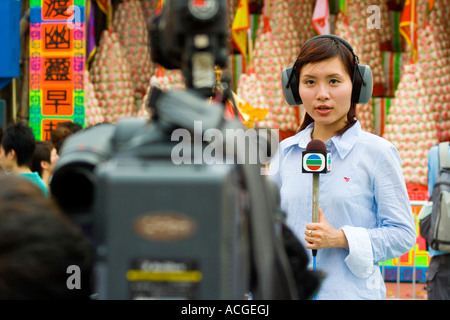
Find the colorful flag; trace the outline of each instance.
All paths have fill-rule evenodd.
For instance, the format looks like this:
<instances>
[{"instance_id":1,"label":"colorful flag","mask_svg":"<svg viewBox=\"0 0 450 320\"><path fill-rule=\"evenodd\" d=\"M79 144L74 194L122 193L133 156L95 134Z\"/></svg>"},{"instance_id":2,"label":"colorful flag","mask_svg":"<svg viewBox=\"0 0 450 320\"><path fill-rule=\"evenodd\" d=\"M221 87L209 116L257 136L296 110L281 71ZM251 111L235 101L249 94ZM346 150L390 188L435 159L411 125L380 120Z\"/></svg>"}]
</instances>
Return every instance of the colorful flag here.
<instances>
[{"instance_id":1,"label":"colorful flag","mask_svg":"<svg viewBox=\"0 0 450 320\"><path fill-rule=\"evenodd\" d=\"M400 34L404 37L411 49L413 56L413 60L416 61L417 59L417 19L416 4L415 0L406 0L404 6L401 17L400 24Z\"/></svg>"},{"instance_id":2,"label":"colorful flag","mask_svg":"<svg viewBox=\"0 0 450 320\"><path fill-rule=\"evenodd\" d=\"M401 71L403 68L403 64L402 53L400 52L383 51L381 57L383 68L383 73L385 78L384 85L386 91L384 95L393 97L400 81L401 75Z\"/></svg>"},{"instance_id":3,"label":"colorful flag","mask_svg":"<svg viewBox=\"0 0 450 320\"><path fill-rule=\"evenodd\" d=\"M393 98L385 97L374 97L371 102L373 111L375 132L378 135L384 137L386 124L389 124L388 120L388 116L390 112L390 109Z\"/></svg>"},{"instance_id":4,"label":"colorful flag","mask_svg":"<svg viewBox=\"0 0 450 320\"><path fill-rule=\"evenodd\" d=\"M88 0L86 3L87 30L86 47L86 63L89 64L96 52L97 48L95 33L95 10L94 6L91 5L91 0Z\"/></svg>"},{"instance_id":5,"label":"colorful flag","mask_svg":"<svg viewBox=\"0 0 450 320\"><path fill-rule=\"evenodd\" d=\"M157 6L155 11L155 15L156 15L160 14L164 5L165 0L158 0Z\"/></svg>"},{"instance_id":6,"label":"colorful flag","mask_svg":"<svg viewBox=\"0 0 450 320\"><path fill-rule=\"evenodd\" d=\"M225 112L224 114L226 119L232 119L236 118L236 109L238 113L237 116L241 122L245 122L244 118L239 109L240 108L235 108L232 103L228 98L225 104L226 108L225 107ZM235 103L238 103L236 100Z\"/></svg>"},{"instance_id":7,"label":"colorful flag","mask_svg":"<svg viewBox=\"0 0 450 320\"><path fill-rule=\"evenodd\" d=\"M109 2L111 0L97 0L97 3L99 7L104 13L105 14L107 14Z\"/></svg>"},{"instance_id":8,"label":"colorful flag","mask_svg":"<svg viewBox=\"0 0 450 320\"><path fill-rule=\"evenodd\" d=\"M316 0L316 3L314 9L312 20L312 25L319 35L328 34L330 34L330 13L328 0Z\"/></svg>"},{"instance_id":9,"label":"colorful flag","mask_svg":"<svg viewBox=\"0 0 450 320\"><path fill-rule=\"evenodd\" d=\"M247 53L248 31L250 27L249 11L248 0L240 0L233 20L231 33L233 42L237 48L241 53L243 57L242 61L243 65L243 72L245 72L246 67Z\"/></svg>"},{"instance_id":10,"label":"colorful flag","mask_svg":"<svg viewBox=\"0 0 450 320\"><path fill-rule=\"evenodd\" d=\"M345 16L347 12L347 4L346 0L339 0L339 11Z\"/></svg>"}]
</instances>

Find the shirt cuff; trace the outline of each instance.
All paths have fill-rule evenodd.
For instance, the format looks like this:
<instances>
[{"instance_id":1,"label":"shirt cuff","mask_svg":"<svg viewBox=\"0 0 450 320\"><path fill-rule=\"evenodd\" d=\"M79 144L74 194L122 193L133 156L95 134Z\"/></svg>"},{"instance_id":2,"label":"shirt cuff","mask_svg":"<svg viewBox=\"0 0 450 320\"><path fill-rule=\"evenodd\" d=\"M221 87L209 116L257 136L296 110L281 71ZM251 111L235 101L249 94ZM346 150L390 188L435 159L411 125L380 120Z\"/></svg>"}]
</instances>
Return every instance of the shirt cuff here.
<instances>
[{"instance_id":1,"label":"shirt cuff","mask_svg":"<svg viewBox=\"0 0 450 320\"><path fill-rule=\"evenodd\" d=\"M344 226L342 229L347 239L349 247L349 252L348 256L344 260L347 266L351 271L354 275L360 278L367 278L372 274L373 270L373 256L372 247L369 235L366 229L359 227Z\"/></svg>"}]
</instances>

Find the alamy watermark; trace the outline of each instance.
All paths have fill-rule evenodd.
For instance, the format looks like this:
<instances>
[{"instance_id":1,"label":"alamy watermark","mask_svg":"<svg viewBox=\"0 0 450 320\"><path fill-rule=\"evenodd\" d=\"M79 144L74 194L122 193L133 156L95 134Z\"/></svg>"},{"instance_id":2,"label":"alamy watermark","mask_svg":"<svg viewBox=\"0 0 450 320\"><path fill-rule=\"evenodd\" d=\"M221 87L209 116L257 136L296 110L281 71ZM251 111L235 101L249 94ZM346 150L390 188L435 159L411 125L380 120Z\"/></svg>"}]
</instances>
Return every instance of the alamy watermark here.
<instances>
[{"instance_id":1,"label":"alamy watermark","mask_svg":"<svg viewBox=\"0 0 450 320\"><path fill-rule=\"evenodd\" d=\"M66 281L66 286L69 290L80 289L81 289L81 270L79 266L75 265L71 265L67 267L66 272L66 273L70 274Z\"/></svg>"},{"instance_id":2,"label":"alamy watermark","mask_svg":"<svg viewBox=\"0 0 450 320\"><path fill-rule=\"evenodd\" d=\"M380 29L381 27L381 10L379 6L375 5L371 5L367 7L366 12L367 13L371 14L372 15L368 17L366 21L367 23L367 27L370 29Z\"/></svg>"},{"instance_id":3,"label":"alamy watermark","mask_svg":"<svg viewBox=\"0 0 450 320\"><path fill-rule=\"evenodd\" d=\"M82 24L81 11L80 7L76 5L70 5L69 7L68 5L66 12L71 15L70 16L66 21L67 27L71 30L76 29L80 29L82 28Z\"/></svg>"},{"instance_id":4,"label":"alamy watermark","mask_svg":"<svg viewBox=\"0 0 450 320\"><path fill-rule=\"evenodd\" d=\"M366 8L366 13L370 14L366 21L367 28L372 29L381 29L381 8L377 5L371 5ZM82 27L81 20L82 22L81 15L81 10L79 6L75 5L68 6L66 12L71 15L67 20L67 25L70 30L75 29L79 29Z\"/></svg>"},{"instance_id":5,"label":"alamy watermark","mask_svg":"<svg viewBox=\"0 0 450 320\"><path fill-rule=\"evenodd\" d=\"M183 128L176 129L172 132L171 141L180 141L172 148L171 155L171 160L175 165L186 164L258 164L262 166L267 165L278 147L279 139L279 130L275 129L225 129L224 131L214 128L203 130L202 121L194 121L194 128L193 132ZM260 173L266 174L263 168Z\"/></svg>"}]
</instances>

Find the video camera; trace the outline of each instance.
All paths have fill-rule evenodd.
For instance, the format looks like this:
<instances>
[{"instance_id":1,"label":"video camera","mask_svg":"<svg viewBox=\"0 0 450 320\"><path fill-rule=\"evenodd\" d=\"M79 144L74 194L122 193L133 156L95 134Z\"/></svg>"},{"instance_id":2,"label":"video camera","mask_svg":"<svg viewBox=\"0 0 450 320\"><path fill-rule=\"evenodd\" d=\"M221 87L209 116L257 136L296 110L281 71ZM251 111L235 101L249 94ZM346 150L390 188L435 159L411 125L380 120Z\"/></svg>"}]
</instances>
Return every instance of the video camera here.
<instances>
[{"instance_id":1,"label":"video camera","mask_svg":"<svg viewBox=\"0 0 450 320\"><path fill-rule=\"evenodd\" d=\"M150 23L149 32L152 60L169 69L182 69L187 88L195 88L210 96L215 82L214 66L222 68L226 67L228 52L227 41L228 37L227 28L223 27L227 25L227 19L226 3L222 1L171 1L166 5L164 5L161 14L155 17Z\"/></svg>"},{"instance_id":2,"label":"video camera","mask_svg":"<svg viewBox=\"0 0 450 320\"><path fill-rule=\"evenodd\" d=\"M152 89L149 103L152 119L124 118L115 124L105 123L92 126L74 134L65 141L51 182L51 192L65 213L93 239L97 255L97 291L99 299L155 299L244 300L249 293L253 299L310 299L318 288L320 279L318 274L307 269L308 258L302 246L284 223L284 215L279 209L278 189L261 174L261 163L250 163L247 144L236 143L236 137L227 137L225 132L243 132L245 128L239 119L225 119L223 102L212 102L206 98L214 95L214 66L225 66L228 51L226 39L227 25L225 0L166 0L161 14L153 19L150 25L152 59L165 68L182 68L187 87L184 91ZM215 161L205 161L204 156L214 144ZM215 134L212 140L205 139L207 132ZM260 138L249 142L260 143ZM225 151L222 156L218 150Z\"/></svg>"}]
</instances>

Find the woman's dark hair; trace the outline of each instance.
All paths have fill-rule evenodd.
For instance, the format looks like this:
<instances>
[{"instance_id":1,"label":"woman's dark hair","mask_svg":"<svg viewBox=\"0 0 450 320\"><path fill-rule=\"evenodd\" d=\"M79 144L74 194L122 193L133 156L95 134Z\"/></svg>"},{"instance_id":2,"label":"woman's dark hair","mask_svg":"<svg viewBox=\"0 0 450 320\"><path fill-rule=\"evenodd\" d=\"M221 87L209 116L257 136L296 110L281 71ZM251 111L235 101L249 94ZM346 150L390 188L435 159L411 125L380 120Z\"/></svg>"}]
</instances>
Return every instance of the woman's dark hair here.
<instances>
[{"instance_id":1,"label":"woman's dark hair","mask_svg":"<svg viewBox=\"0 0 450 320\"><path fill-rule=\"evenodd\" d=\"M351 79L353 82L353 78L355 63L355 57L348 47L341 41L337 39L329 37L323 37L310 40L303 45L294 65L294 71L298 79L300 79L300 73L302 69L306 64L319 62L330 58L339 57ZM356 103L352 102L347 116L347 121L346 126L337 132L335 133L340 136L356 122ZM304 118L298 132L306 128L311 123L315 120L308 114L306 112Z\"/></svg>"}]
</instances>

